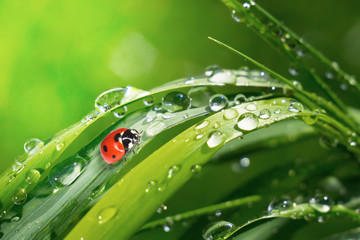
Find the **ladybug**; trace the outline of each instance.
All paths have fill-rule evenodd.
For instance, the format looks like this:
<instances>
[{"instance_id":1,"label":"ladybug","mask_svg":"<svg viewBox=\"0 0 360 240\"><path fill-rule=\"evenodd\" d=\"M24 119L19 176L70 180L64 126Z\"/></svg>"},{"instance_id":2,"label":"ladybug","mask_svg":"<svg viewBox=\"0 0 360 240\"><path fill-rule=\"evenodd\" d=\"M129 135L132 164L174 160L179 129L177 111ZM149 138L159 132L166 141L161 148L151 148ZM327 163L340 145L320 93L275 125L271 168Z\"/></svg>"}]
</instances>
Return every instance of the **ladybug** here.
<instances>
[{"instance_id":1,"label":"ladybug","mask_svg":"<svg viewBox=\"0 0 360 240\"><path fill-rule=\"evenodd\" d=\"M103 158L107 163L111 164L116 162L123 158L126 153L133 151L132 147L136 144L139 145L140 137L140 133L134 129L121 128L116 130L115 130L110 133L105 137L101 143L100 148L101 154Z\"/></svg>"}]
</instances>

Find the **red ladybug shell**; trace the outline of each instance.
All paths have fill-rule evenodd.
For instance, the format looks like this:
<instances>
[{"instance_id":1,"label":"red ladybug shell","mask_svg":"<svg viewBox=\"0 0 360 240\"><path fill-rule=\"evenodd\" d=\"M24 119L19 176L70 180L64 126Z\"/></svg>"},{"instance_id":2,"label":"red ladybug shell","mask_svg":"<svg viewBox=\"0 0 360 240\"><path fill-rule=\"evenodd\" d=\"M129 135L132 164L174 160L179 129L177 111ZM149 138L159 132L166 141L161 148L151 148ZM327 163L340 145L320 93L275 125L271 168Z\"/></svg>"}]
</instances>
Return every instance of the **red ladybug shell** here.
<instances>
[{"instance_id":1,"label":"red ladybug shell","mask_svg":"<svg viewBox=\"0 0 360 240\"><path fill-rule=\"evenodd\" d=\"M114 163L120 160L125 154L125 149L122 142L121 137L121 133L125 132L128 128L120 128L110 133L105 137L101 143L100 148L101 154L104 160L109 164Z\"/></svg>"}]
</instances>

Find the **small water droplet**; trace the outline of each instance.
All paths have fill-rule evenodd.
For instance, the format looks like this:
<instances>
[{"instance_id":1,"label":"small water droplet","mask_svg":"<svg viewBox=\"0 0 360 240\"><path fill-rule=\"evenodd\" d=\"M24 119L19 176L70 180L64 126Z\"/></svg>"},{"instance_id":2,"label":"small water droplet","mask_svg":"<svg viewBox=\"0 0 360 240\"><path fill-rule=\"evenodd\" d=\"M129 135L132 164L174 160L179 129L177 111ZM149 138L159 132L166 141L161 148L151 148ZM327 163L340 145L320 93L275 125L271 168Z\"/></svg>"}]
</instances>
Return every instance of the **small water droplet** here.
<instances>
[{"instance_id":1,"label":"small water droplet","mask_svg":"<svg viewBox=\"0 0 360 240\"><path fill-rule=\"evenodd\" d=\"M180 170L180 166L176 165L172 165L174 166L171 166L168 172L168 174L167 178L170 179L174 177Z\"/></svg>"},{"instance_id":2,"label":"small water droplet","mask_svg":"<svg viewBox=\"0 0 360 240\"><path fill-rule=\"evenodd\" d=\"M209 103L210 109L213 111L219 111L227 107L229 103L228 104L228 100L226 96L222 94L215 94L210 98Z\"/></svg>"},{"instance_id":3,"label":"small water droplet","mask_svg":"<svg viewBox=\"0 0 360 240\"><path fill-rule=\"evenodd\" d=\"M223 114L224 119L229 120L233 119L237 117L239 115L237 110L232 108L228 108L230 109L226 109Z\"/></svg>"},{"instance_id":4,"label":"small water droplet","mask_svg":"<svg viewBox=\"0 0 360 240\"><path fill-rule=\"evenodd\" d=\"M246 9L250 9L251 6L250 3L246 2L244 4L243 2L243 7Z\"/></svg>"},{"instance_id":5,"label":"small water droplet","mask_svg":"<svg viewBox=\"0 0 360 240\"><path fill-rule=\"evenodd\" d=\"M204 230L202 235L205 240L225 239L235 228L235 225L229 222L225 221L220 221L212 224Z\"/></svg>"},{"instance_id":6,"label":"small water droplet","mask_svg":"<svg viewBox=\"0 0 360 240\"><path fill-rule=\"evenodd\" d=\"M217 65L212 65L208 66L205 70L205 75L209 77L213 75L216 71L220 70L220 67Z\"/></svg>"},{"instance_id":7,"label":"small water droplet","mask_svg":"<svg viewBox=\"0 0 360 240\"><path fill-rule=\"evenodd\" d=\"M128 107L124 106L122 107L121 107L115 110L113 113L116 118L121 118L125 117L125 116L127 112L127 108Z\"/></svg>"},{"instance_id":8,"label":"small water droplet","mask_svg":"<svg viewBox=\"0 0 360 240\"><path fill-rule=\"evenodd\" d=\"M93 200L98 198L104 191L106 187L106 184L101 184L103 185L100 185L93 189L91 193L90 194L89 199Z\"/></svg>"},{"instance_id":9,"label":"small water droplet","mask_svg":"<svg viewBox=\"0 0 360 240\"><path fill-rule=\"evenodd\" d=\"M145 131L148 137L149 136L154 136L161 132L163 130L167 127L167 124L163 121L155 121L153 122L149 125Z\"/></svg>"},{"instance_id":10,"label":"small water droplet","mask_svg":"<svg viewBox=\"0 0 360 240\"><path fill-rule=\"evenodd\" d=\"M16 190L14 194L12 199L14 203L14 204L19 205L24 203L27 199L27 194L25 189L24 188L20 188Z\"/></svg>"},{"instance_id":11,"label":"small water droplet","mask_svg":"<svg viewBox=\"0 0 360 240\"><path fill-rule=\"evenodd\" d=\"M162 192L166 190L167 186L167 184L165 183L160 184L157 188L157 191L160 192Z\"/></svg>"},{"instance_id":12,"label":"small water droplet","mask_svg":"<svg viewBox=\"0 0 360 240\"><path fill-rule=\"evenodd\" d=\"M276 114L280 114L281 113L281 109L279 108L278 108L274 110L275 115Z\"/></svg>"},{"instance_id":13,"label":"small water droplet","mask_svg":"<svg viewBox=\"0 0 360 240\"><path fill-rule=\"evenodd\" d=\"M155 101L153 96L151 95L147 96L143 99L143 101L144 105L147 106L151 106L153 105Z\"/></svg>"},{"instance_id":14,"label":"small water droplet","mask_svg":"<svg viewBox=\"0 0 360 240\"><path fill-rule=\"evenodd\" d=\"M297 81L294 81L292 82L294 86L301 90L303 89L301 83Z\"/></svg>"},{"instance_id":15,"label":"small water droplet","mask_svg":"<svg viewBox=\"0 0 360 240\"><path fill-rule=\"evenodd\" d=\"M217 83L230 84L234 84L236 83L236 79L235 75L233 75L231 71L217 71L216 73L212 75L209 79L210 82Z\"/></svg>"},{"instance_id":16,"label":"small water droplet","mask_svg":"<svg viewBox=\"0 0 360 240\"><path fill-rule=\"evenodd\" d=\"M163 224L163 228L164 232L170 232L171 231L171 227L169 225L165 224L164 226Z\"/></svg>"},{"instance_id":17,"label":"small water droplet","mask_svg":"<svg viewBox=\"0 0 360 240\"><path fill-rule=\"evenodd\" d=\"M243 18L236 10L232 10L231 12L231 16L233 19L234 20L237 22L241 22L243 19Z\"/></svg>"},{"instance_id":18,"label":"small water droplet","mask_svg":"<svg viewBox=\"0 0 360 240\"><path fill-rule=\"evenodd\" d=\"M221 210L216 210L214 215L217 217L220 217L222 214Z\"/></svg>"},{"instance_id":19,"label":"small water droplet","mask_svg":"<svg viewBox=\"0 0 360 240\"><path fill-rule=\"evenodd\" d=\"M334 78L334 74L331 72L326 72L325 75L325 77L329 79L333 79Z\"/></svg>"},{"instance_id":20,"label":"small water droplet","mask_svg":"<svg viewBox=\"0 0 360 240\"><path fill-rule=\"evenodd\" d=\"M291 209L295 205L291 200L287 199L286 199L280 198L282 199L276 199L272 200L268 206L267 211L270 213L280 213L278 212L283 211Z\"/></svg>"},{"instance_id":21,"label":"small water droplet","mask_svg":"<svg viewBox=\"0 0 360 240\"><path fill-rule=\"evenodd\" d=\"M291 112L297 113L298 112L302 112L304 109L303 105L301 103L297 102L292 102L294 103L291 103L288 109Z\"/></svg>"},{"instance_id":22,"label":"small water droplet","mask_svg":"<svg viewBox=\"0 0 360 240\"><path fill-rule=\"evenodd\" d=\"M24 165L22 163L15 161L15 162L12 166L12 170L15 172L19 173L24 169Z\"/></svg>"},{"instance_id":23,"label":"small water droplet","mask_svg":"<svg viewBox=\"0 0 360 240\"><path fill-rule=\"evenodd\" d=\"M196 175L200 174L202 170L202 166L197 164L195 165L194 165L190 168L190 172L195 175Z\"/></svg>"},{"instance_id":24,"label":"small water droplet","mask_svg":"<svg viewBox=\"0 0 360 240\"><path fill-rule=\"evenodd\" d=\"M167 94L162 100L162 105L164 109L170 112L175 112L185 110L189 108L190 106L190 100L186 94L178 91L174 91Z\"/></svg>"},{"instance_id":25,"label":"small water droplet","mask_svg":"<svg viewBox=\"0 0 360 240\"><path fill-rule=\"evenodd\" d=\"M160 214L167 210L167 206L163 204L157 209L157 213Z\"/></svg>"},{"instance_id":26,"label":"small water droplet","mask_svg":"<svg viewBox=\"0 0 360 240\"><path fill-rule=\"evenodd\" d=\"M255 104L251 103L249 104L244 108L249 111L253 111L257 110L257 108Z\"/></svg>"},{"instance_id":27,"label":"small water droplet","mask_svg":"<svg viewBox=\"0 0 360 240\"><path fill-rule=\"evenodd\" d=\"M28 173L27 171L26 180L26 182L29 184L37 183L40 179L41 175L39 171L35 169L31 169Z\"/></svg>"},{"instance_id":28,"label":"small water droplet","mask_svg":"<svg viewBox=\"0 0 360 240\"><path fill-rule=\"evenodd\" d=\"M195 129L198 130L202 129L208 126L210 123L208 120L205 120L201 122L196 125L195 124Z\"/></svg>"},{"instance_id":29,"label":"small water droplet","mask_svg":"<svg viewBox=\"0 0 360 240\"><path fill-rule=\"evenodd\" d=\"M259 120L257 116L255 114L251 113L243 113L239 118L237 125L241 130L249 131L253 130L257 128L259 124Z\"/></svg>"},{"instance_id":30,"label":"small water droplet","mask_svg":"<svg viewBox=\"0 0 360 240\"><path fill-rule=\"evenodd\" d=\"M219 122L215 122L214 125L215 126L212 128L217 129L221 126L221 123Z\"/></svg>"},{"instance_id":31,"label":"small water droplet","mask_svg":"<svg viewBox=\"0 0 360 240\"><path fill-rule=\"evenodd\" d=\"M167 112L163 114L162 118L165 119L169 119L173 117L174 115L174 114L170 112Z\"/></svg>"},{"instance_id":32,"label":"small water droplet","mask_svg":"<svg viewBox=\"0 0 360 240\"><path fill-rule=\"evenodd\" d=\"M210 137L207 141L207 146L210 148L214 148L220 145L226 140L226 136L220 132L218 131L216 131L212 133Z\"/></svg>"},{"instance_id":33,"label":"small water droplet","mask_svg":"<svg viewBox=\"0 0 360 240\"><path fill-rule=\"evenodd\" d=\"M20 220L20 216L14 216L11 218L11 222L16 222Z\"/></svg>"},{"instance_id":34,"label":"small water droplet","mask_svg":"<svg viewBox=\"0 0 360 240\"><path fill-rule=\"evenodd\" d=\"M101 224L107 222L113 218L117 213L117 209L114 207L107 207L103 209L99 212L97 219L98 217L98 223Z\"/></svg>"},{"instance_id":35,"label":"small water droplet","mask_svg":"<svg viewBox=\"0 0 360 240\"><path fill-rule=\"evenodd\" d=\"M63 142L59 142L56 146L56 150L59 151L64 147L64 143Z\"/></svg>"},{"instance_id":36,"label":"small water droplet","mask_svg":"<svg viewBox=\"0 0 360 240\"><path fill-rule=\"evenodd\" d=\"M260 119L269 119L271 116L271 111L268 109L264 109L260 111L259 116Z\"/></svg>"},{"instance_id":37,"label":"small water droplet","mask_svg":"<svg viewBox=\"0 0 360 240\"><path fill-rule=\"evenodd\" d=\"M338 143L338 140L333 138L330 138L326 136L322 136L319 138L319 142L320 146L326 149L329 149L337 147Z\"/></svg>"},{"instance_id":38,"label":"small water droplet","mask_svg":"<svg viewBox=\"0 0 360 240\"><path fill-rule=\"evenodd\" d=\"M244 168L251 166L250 165L250 159L246 157L245 157L241 159L240 162L240 166Z\"/></svg>"},{"instance_id":39,"label":"small water droplet","mask_svg":"<svg viewBox=\"0 0 360 240\"><path fill-rule=\"evenodd\" d=\"M15 175L11 175L9 178L9 182L11 182L15 179Z\"/></svg>"},{"instance_id":40,"label":"small water droplet","mask_svg":"<svg viewBox=\"0 0 360 240\"><path fill-rule=\"evenodd\" d=\"M299 74L298 70L294 68L290 67L289 69L289 73L294 76L298 76Z\"/></svg>"},{"instance_id":41,"label":"small water droplet","mask_svg":"<svg viewBox=\"0 0 360 240\"><path fill-rule=\"evenodd\" d=\"M82 123L90 124L97 116L98 116L99 112L95 110L90 111L82 120L81 119Z\"/></svg>"},{"instance_id":42,"label":"small water droplet","mask_svg":"<svg viewBox=\"0 0 360 240\"><path fill-rule=\"evenodd\" d=\"M147 112L146 118L147 122L150 122L154 120L154 118L155 120L157 116L157 112L152 110L151 110Z\"/></svg>"},{"instance_id":43,"label":"small water droplet","mask_svg":"<svg viewBox=\"0 0 360 240\"><path fill-rule=\"evenodd\" d=\"M322 194L317 194L317 195L309 200L309 202L310 206L319 212L324 213L326 213L330 211L333 205L333 201L327 196Z\"/></svg>"},{"instance_id":44,"label":"small water droplet","mask_svg":"<svg viewBox=\"0 0 360 240\"><path fill-rule=\"evenodd\" d=\"M316 115L311 115L305 116L303 117L303 121L308 125L312 125L316 123L318 119L318 114L314 114Z\"/></svg>"},{"instance_id":45,"label":"small water droplet","mask_svg":"<svg viewBox=\"0 0 360 240\"><path fill-rule=\"evenodd\" d=\"M32 138L28 140L27 140L24 145L24 149L26 153L30 154L34 154L35 153L44 146L44 143L40 140L36 138Z\"/></svg>"},{"instance_id":46,"label":"small water droplet","mask_svg":"<svg viewBox=\"0 0 360 240\"><path fill-rule=\"evenodd\" d=\"M148 192L154 188L157 184L157 182L155 181L149 181L145 190L145 192Z\"/></svg>"},{"instance_id":47,"label":"small water droplet","mask_svg":"<svg viewBox=\"0 0 360 240\"><path fill-rule=\"evenodd\" d=\"M240 104L246 102L246 96L243 94L237 94L234 99L234 100L236 104Z\"/></svg>"},{"instance_id":48,"label":"small water droplet","mask_svg":"<svg viewBox=\"0 0 360 240\"><path fill-rule=\"evenodd\" d=\"M210 87L206 86L201 86L199 87L194 87L189 90L188 95L191 100L191 107L200 107L207 106L209 102L210 97L215 93Z\"/></svg>"}]
</instances>

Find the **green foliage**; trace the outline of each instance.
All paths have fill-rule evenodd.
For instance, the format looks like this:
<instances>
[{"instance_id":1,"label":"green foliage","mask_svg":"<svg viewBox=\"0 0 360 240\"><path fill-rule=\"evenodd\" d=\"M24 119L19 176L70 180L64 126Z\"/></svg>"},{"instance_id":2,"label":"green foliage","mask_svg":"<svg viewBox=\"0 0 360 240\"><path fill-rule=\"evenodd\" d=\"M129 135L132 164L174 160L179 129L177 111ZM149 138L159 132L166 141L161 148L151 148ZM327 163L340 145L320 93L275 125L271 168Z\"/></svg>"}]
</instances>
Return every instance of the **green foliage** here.
<instances>
[{"instance_id":1,"label":"green foliage","mask_svg":"<svg viewBox=\"0 0 360 240\"><path fill-rule=\"evenodd\" d=\"M305 74L301 82L293 81L218 40L211 39L247 60L250 65L239 69L223 69L216 66L209 67L203 76L180 79L155 88L149 92L131 87L111 89L99 96L95 102L96 110L89 113L78 123L62 131L43 143L35 140L28 145L27 152L19 158L13 168L4 172L0 179L0 224L0 238L7 239L193 239L275 239L316 239L321 238L338 239L347 234L359 234L354 229L360 225L359 166L357 158L360 151L359 111L348 107L335 88L322 78L322 71L329 71L340 83L349 85L355 97L359 94L359 83L287 28L254 2L223 0L236 20L244 22L289 58L296 70ZM141 134L141 142L123 160L111 165L105 163L100 154L99 144L110 131L123 127L137 129Z\"/></svg>"}]
</instances>

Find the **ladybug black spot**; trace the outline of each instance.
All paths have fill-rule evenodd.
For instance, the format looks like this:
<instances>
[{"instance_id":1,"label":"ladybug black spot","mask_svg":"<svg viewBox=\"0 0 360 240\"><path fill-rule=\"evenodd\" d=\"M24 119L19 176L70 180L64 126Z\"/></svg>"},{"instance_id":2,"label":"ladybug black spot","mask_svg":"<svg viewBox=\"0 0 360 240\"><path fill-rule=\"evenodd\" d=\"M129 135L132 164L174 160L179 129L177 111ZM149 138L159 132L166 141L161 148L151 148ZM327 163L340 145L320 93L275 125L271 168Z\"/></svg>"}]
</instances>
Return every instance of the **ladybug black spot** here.
<instances>
[{"instance_id":1,"label":"ladybug black spot","mask_svg":"<svg viewBox=\"0 0 360 240\"><path fill-rule=\"evenodd\" d=\"M107 152L107 146L105 144L103 147L104 152Z\"/></svg>"},{"instance_id":2,"label":"ladybug black spot","mask_svg":"<svg viewBox=\"0 0 360 240\"><path fill-rule=\"evenodd\" d=\"M115 155L111 155L113 156L111 157L115 159L117 157Z\"/></svg>"},{"instance_id":3,"label":"ladybug black spot","mask_svg":"<svg viewBox=\"0 0 360 240\"><path fill-rule=\"evenodd\" d=\"M117 133L114 137L114 141L117 142L118 142L121 136L120 133Z\"/></svg>"}]
</instances>

